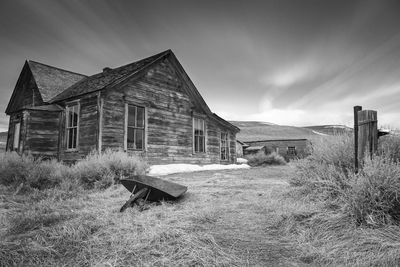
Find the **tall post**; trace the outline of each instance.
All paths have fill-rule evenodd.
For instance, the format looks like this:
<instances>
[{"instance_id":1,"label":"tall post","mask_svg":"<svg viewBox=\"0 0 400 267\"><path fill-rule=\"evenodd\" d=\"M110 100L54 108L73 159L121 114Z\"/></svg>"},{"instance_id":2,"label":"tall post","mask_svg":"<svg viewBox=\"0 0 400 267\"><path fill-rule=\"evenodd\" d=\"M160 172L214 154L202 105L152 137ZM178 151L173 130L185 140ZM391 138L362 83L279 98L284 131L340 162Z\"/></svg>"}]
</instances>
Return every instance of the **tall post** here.
<instances>
[{"instance_id":1,"label":"tall post","mask_svg":"<svg viewBox=\"0 0 400 267\"><path fill-rule=\"evenodd\" d=\"M358 111L361 111L363 107L359 106L354 106L354 131L353 129L354 135L354 161L355 173L358 173L359 166L358 155Z\"/></svg>"}]
</instances>

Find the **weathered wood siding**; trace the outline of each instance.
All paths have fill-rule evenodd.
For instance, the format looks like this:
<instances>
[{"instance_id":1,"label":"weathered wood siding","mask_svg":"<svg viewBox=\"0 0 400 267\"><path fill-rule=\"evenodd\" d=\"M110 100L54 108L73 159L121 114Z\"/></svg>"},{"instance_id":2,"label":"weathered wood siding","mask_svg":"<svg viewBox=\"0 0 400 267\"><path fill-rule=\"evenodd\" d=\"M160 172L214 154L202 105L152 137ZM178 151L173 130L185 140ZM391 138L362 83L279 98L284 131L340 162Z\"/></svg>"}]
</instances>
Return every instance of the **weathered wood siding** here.
<instances>
[{"instance_id":1,"label":"weathered wood siding","mask_svg":"<svg viewBox=\"0 0 400 267\"><path fill-rule=\"evenodd\" d=\"M207 163L220 163L220 131L229 132L230 140L230 162L236 161L235 145L235 134L228 131L214 121L202 114L196 114L204 117L206 124L206 153L193 153L193 112L195 105L185 92L184 84L175 72L169 61L166 59L147 71L142 77L125 83L121 86L101 91L101 97L104 102L103 108L102 135L102 148L124 148L125 128L125 103L146 107L146 143L144 151L127 151L131 153L141 155L151 163L167 163L180 162L206 164Z\"/></svg>"},{"instance_id":2,"label":"weathered wood siding","mask_svg":"<svg viewBox=\"0 0 400 267\"><path fill-rule=\"evenodd\" d=\"M60 142L59 146L60 154L60 160L69 161L74 161L78 160L82 158L92 151L97 149L98 139L98 93L92 93L79 98L79 104L80 108L79 113L79 131L77 149L75 150L67 150L66 137L66 115L64 110L61 114L61 126L59 130L60 134ZM62 105L66 106L70 102L63 102Z\"/></svg>"},{"instance_id":3,"label":"weathered wood siding","mask_svg":"<svg viewBox=\"0 0 400 267\"><path fill-rule=\"evenodd\" d=\"M16 86L16 93L12 100L9 112L12 113L19 111L25 108L34 106L38 106L43 104L41 97L29 68L25 68Z\"/></svg>"},{"instance_id":4,"label":"weathered wood siding","mask_svg":"<svg viewBox=\"0 0 400 267\"><path fill-rule=\"evenodd\" d=\"M48 111L28 110L30 111L26 111L27 116L27 122L26 133L23 139L25 140L23 152L25 153L29 153L35 156L43 156L57 158L58 156L59 135L60 119L61 115L60 112Z\"/></svg>"}]
</instances>

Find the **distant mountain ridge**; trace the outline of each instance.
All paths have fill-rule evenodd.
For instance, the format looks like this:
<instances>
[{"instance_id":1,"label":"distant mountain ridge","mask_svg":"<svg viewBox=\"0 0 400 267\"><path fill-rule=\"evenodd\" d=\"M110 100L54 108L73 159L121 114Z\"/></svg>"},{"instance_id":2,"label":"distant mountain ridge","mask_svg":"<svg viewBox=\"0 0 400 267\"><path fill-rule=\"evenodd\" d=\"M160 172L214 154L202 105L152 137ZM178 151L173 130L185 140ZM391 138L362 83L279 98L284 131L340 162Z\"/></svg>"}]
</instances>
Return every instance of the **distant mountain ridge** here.
<instances>
[{"instance_id":1,"label":"distant mountain ridge","mask_svg":"<svg viewBox=\"0 0 400 267\"><path fill-rule=\"evenodd\" d=\"M248 121L229 121L234 125L240 128L241 131L237 134L237 140L244 142L253 141L273 140L286 139L311 139L322 136L327 135L331 135L340 134L352 131L352 128L346 126L340 125L320 125L303 127L289 126L284 126L266 122Z\"/></svg>"},{"instance_id":2,"label":"distant mountain ridge","mask_svg":"<svg viewBox=\"0 0 400 267\"><path fill-rule=\"evenodd\" d=\"M249 141L277 140L282 139L310 139L319 135L312 130L300 127L288 126L283 126L270 123L266 122L262 122L250 121L249 122L243 121L229 121L234 125L240 128L240 131L237 135L237 140L244 142Z\"/></svg>"},{"instance_id":3,"label":"distant mountain ridge","mask_svg":"<svg viewBox=\"0 0 400 267\"><path fill-rule=\"evenodd\" d=\"M317 125L313 126L307 126L302 128L304 128L312 130L323 134L332 135L336 135L340 134L349 133L353 131L353 130L354 129L344 125Z\"/></svg>"}]
</instances>

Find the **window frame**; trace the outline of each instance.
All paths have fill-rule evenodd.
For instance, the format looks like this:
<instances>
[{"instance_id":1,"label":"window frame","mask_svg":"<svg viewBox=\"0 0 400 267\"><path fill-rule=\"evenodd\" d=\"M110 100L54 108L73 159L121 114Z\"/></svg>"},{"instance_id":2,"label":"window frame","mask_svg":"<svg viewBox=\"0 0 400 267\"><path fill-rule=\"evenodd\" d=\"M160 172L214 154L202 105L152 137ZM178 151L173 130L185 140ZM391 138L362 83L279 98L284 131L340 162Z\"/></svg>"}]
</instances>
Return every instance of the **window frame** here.
<instances>
[{"instance_id":1,"label":"window frame","mask_svg":"<svg viewBox=\"0 0 400 267\"><path fill-rule=\"evenodd\" d=\"M71 102L66 105L66 111L65 132L65 141L66 151L78 151L79 149L79 143L80 113L80 102L78 101L74 101L76 102ZM75 107L76 107L77 119L77 124L72 126L69 125L69 114L71 110L75 111ZM69 131L75 129L76 127L76 132L75 147L69 147Z\"/></svg>"},{"instance_id":2,"label":"window frame","mask_svg":"<svg viewBox=\"0 0 400 267\"><path fill-rule=\"evenodd\" d=\"M134 103L125 103L125 114L124 145L124 151L146 151L147 149L147 110L146 106L141 105ZM136 144L135 140L136 136L135 131L139 130L143 131L142 138L142 147L141 149L133 148L129 148L128 146L129 128L133 129L134 135L134 142L132 143ZM129 126L129 107L134 107L135 109L135 126ZM143 109L143 126L139 127L138 125L137 127L137 109L139 108Z\"/></svg>"},{"instance_id":3,"label":"window frame","mask_svg":"<svg viewBox=\"0 0 400 267\"><path fill-rule=\"evenodd\" d=\"M230 150L229 145L229 133L227 132L220 132L220 159L223 161L229 161ZM225 158L223 158L223 154L222 149L225 148ZM223 139L223 135L225 135L225 139ZM225 142L225 146L223 146L224 144Z\"/></svg>"},{"instance_id":4,"label":"window frame","mask_svg":"<svg viewBox=\"0 0 400 267\"><path fill-rule=\"evenodd\" d=\"M297 155L296 146L288 146L287 149L287 154L290 155L296 156Z\"/></svg>"},{"instance_id":5,"label":"window frame","mask_svg":"<svg viewBox=\"0 0 400 267\"><path fill-rule=\"evenodd\" d=\"M193 125L193 154L199 154L206 153L206 130L206 122L204 118L197 117L193 117L193 121L192 119ZM202 122L202 125L203 135L196 134L196 120L198 120ZM200 140L201 137L203 140L202 152L200 149L197 152L196 147L196 140ZM199 138L196 138L197 137Z\"/></svg>"}]
</instances>

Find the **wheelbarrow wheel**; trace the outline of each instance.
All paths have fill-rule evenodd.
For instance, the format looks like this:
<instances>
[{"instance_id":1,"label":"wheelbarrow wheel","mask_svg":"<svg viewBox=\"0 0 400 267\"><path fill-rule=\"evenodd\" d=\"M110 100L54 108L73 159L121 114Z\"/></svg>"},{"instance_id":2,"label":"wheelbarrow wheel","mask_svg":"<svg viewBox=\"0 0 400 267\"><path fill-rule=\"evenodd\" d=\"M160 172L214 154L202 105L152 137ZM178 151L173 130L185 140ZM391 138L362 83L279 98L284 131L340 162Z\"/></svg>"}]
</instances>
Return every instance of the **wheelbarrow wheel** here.
<instances>
[{"instance_id":1,"label":"wheelbarrow wheel","mask_svg":"<svg viewBox=\"0 0 400 267\"><path fill-rule=\"evenodd\" d=\"M126 210L126 208L131 207L134 205L135 201L136 201L141 198L143 198L148 190L147 188L142 188L142 189L137 192L137 193L132 195L128 201L121 207L120 212L122 212Z\"/></svg>"}]
</instances>

